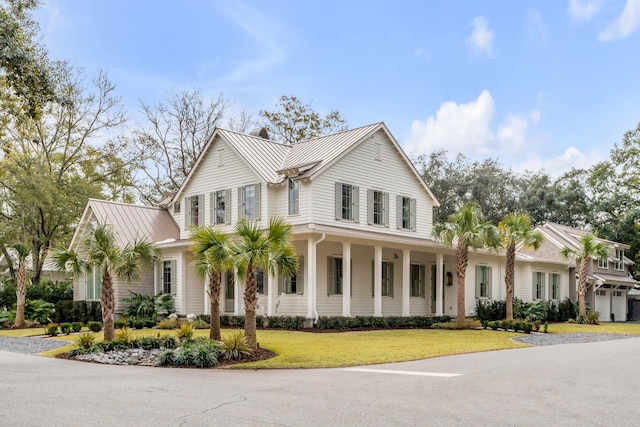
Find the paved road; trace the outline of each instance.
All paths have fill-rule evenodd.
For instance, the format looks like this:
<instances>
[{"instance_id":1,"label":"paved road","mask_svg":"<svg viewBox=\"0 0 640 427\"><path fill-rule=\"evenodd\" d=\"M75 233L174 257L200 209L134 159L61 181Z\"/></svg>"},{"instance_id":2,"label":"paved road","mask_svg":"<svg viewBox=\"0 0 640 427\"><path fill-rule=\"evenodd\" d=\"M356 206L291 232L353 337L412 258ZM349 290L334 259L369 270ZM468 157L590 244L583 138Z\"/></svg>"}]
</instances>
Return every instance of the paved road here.
<instances>
[{"instance_id":1,"label":"paved road","mask_svg":"<svg viewBox=\"0 0 640 427\"><path fill-rule=\"evenodd\" d=\"M265 371L166 369L97 365L0 351L0 426L206 426L348 426L352 425L445 426L599 426L640 426L640 406L637 401L640 384L640 370L636 367L640 352L640 338L584 344L572 344L481 353L370 367L374 372L337 369ZM431 372L462 375L449 377L429 376Z\"/></svg>"}]
</instances>

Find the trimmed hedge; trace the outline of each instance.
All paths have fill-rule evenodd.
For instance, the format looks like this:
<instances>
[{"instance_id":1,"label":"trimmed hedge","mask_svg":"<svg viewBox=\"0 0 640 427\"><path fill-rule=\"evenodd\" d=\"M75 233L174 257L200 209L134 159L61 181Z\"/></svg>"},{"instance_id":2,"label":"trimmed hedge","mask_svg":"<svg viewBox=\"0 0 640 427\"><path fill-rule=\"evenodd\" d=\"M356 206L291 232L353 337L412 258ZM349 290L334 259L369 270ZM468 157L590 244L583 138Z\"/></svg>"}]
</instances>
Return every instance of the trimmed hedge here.
<instances>
[{"instance_id":1,"label":"trimmed hedge","mask_svg":"<svg viewBox=\"0 0 640 427\"><path fill-rule=\"evenodd\" d=\"M53 320L57 323L67 323L80 322L85 324L91 321L102 321L102 316L101 305L99 301L66 301L60 301L55 304L55 315Z\"/></svg>"},{"instance_id":2,"label":"trimmed hedge","mask_svg":"<svg viewBox=\"0 0 640 427\"><path fill-rule=\"evenodd\" d=\"M437 323L446 323L452 320L450 316L432 316L392 317L383 317L363 316L349 317L333 316L329 317L325 316L320 316L317 323L318 329L325 330L340 330L366 328L381 329L399 329L422 328L428 328Z\"/></svg>"}]
</instances>

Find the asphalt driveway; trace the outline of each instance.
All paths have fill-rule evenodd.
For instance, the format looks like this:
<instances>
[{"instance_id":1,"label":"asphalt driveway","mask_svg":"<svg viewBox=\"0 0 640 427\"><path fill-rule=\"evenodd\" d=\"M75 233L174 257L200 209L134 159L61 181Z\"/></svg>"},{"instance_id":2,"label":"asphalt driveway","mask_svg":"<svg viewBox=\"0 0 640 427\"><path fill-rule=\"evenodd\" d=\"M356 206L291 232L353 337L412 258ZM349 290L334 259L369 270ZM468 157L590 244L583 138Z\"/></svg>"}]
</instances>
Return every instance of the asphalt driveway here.
<instances>
[{"instance_id":1,"label":"asphalt driveway","mask_svg":"<svg viewBox=\"0 0 640 427\"><path fill-rule=\"evenodd\" d=\"M98 365L0 351L0 425L27 426L180 426L185 425L248 426L269 425L292 426L408 425L451 426L537 426L541 425L586 426L606 425L635 426L640 424L640 408L635 402L640 382L640 374L634 367L640 353L640 337L625 340L528 348L445 357L419 361L345 369L251 371L172 369Z\"/></svg>"}]
</instances>

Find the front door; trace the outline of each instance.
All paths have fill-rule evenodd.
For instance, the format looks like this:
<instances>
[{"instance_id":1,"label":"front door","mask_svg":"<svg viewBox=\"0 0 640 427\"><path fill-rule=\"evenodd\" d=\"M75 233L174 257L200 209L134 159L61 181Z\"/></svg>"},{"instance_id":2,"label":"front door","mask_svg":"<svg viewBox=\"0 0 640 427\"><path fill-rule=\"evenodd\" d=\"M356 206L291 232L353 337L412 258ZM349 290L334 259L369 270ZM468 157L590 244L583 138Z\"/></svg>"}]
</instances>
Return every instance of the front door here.
<instances>
[{"instance_id":1,"label":"front door","mask_svg":"<svg viewBox=\"0 0 640 427\"><path fill-rule=\"evenodd\" d=\"M233 313L235 308L235 282L233 274L227 273L225 283L225 313Z\"/></svg>"}]
</instances>

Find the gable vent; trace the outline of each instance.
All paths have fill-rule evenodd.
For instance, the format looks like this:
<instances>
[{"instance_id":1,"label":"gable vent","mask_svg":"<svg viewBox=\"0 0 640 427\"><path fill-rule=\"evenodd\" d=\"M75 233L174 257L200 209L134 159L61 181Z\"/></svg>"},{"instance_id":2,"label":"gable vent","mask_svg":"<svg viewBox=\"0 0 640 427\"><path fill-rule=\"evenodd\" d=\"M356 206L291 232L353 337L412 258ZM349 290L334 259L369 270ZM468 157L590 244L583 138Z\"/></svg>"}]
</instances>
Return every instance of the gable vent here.
<instances>
[{"instance_id":1,"label":"gable vent","mask_svg":"<svg viewBox=\"0 0 640 427\"><path fill-rule=\"evenodd\" d=\"M250 135L253 136L258 137L269 140L269 136L266 128L265 127L261 127L261 128L254 129L254 130L250 132Z\"/></svg>"}]
</instances>

